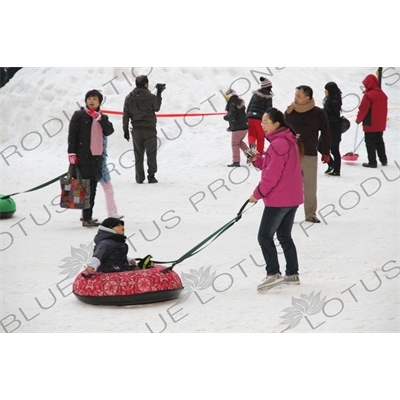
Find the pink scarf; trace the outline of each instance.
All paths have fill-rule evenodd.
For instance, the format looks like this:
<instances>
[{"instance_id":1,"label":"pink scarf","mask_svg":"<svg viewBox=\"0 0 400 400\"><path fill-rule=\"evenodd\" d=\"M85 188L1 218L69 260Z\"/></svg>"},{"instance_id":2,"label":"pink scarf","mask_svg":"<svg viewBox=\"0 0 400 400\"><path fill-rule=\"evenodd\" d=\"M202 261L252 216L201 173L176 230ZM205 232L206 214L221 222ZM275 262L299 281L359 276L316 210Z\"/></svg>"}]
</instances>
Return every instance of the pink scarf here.
<instances>
[{"instance_id":1,"label":"pink scarf","mask_svg":"<svg viewBox=\"0 0 400 400\"><path fill-rule=\"evenodd\" d=\"M98 115L100 116L96 119L93 118L91 129L91 134L90 149L93 156L97 156L102 155L103 151L103 133L101 125L99 121L101 118L101 114ZM89 113L89 109L85 107L86 112L90 115Z\"/></svg>"}]
</instances>

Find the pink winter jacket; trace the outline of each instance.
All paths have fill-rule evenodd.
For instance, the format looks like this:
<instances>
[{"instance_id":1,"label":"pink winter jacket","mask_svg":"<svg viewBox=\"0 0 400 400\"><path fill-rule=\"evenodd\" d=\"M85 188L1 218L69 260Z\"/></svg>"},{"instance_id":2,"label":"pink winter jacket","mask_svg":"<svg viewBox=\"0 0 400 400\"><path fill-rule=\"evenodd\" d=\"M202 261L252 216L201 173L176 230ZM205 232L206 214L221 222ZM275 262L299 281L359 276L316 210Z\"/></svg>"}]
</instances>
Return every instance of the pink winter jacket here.
<instances>
[{"instance_id":1,"label":"pink winter jacket","mask_svg":"<svg viewBox=\"0 0 400 400\"><path fill-rule=\"evenodd\" d=\"M258 159L252 164L256 167L262 170L261 181L254 191L253 196L259 200L262 199L267 207L290 207L297 206L303 203L303 188L301 164L296 139L288 128L283 127L266 136L270 144L265 156L258 156Z\"/></svg>"}]
</instances>

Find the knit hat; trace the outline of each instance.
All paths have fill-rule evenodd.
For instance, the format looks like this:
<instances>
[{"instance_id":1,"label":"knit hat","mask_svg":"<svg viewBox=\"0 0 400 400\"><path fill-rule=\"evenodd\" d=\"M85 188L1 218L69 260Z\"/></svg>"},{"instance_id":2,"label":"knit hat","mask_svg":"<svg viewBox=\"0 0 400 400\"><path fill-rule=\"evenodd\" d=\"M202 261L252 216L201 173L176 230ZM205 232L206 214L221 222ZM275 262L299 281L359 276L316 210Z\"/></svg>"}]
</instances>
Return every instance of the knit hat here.
<instances>
[{"instance_id":1,"label":"knit hat","mask_svg":"<svg viewBox=\"0 0 400 400\"><path fill-rule=\"evenodd\" d=\"M236 94L235 90L231 89L228 89L225 93L226 96L229 97L236 95L237 97L237 92Z\"/></svg>"},{"instance_id":2,"label":"knit hat","mask_svg":"<svg viewBox=\"0 0 400 400\"><path fill-rule=\"evenodd\" d=\"M117 218L109 217L110 218L106 218L101 224L101 226L111 229L121 224L124 225L124 221L121 221L123 220Z\"/></svg>"},{"instance_id":3,"label":"knit hat","mask_svg":"<svg viewBox=\"0 0 400 400\"><path fill-rule=\"evenodd\" d=\"M85 98L85 105L86 103L88 98L91 97L98 97L100 104L102 104L103 100L103 95L97 90L93 89L86 93Z\"/></svg>"},{"instance_id":4,"label":"knit hat","mask_svg":"<svg viewBox=\"0 0 400 400\"><path fill-rule=\"evenodd\" d=\"M261 88L273 87L272 86L272 84L270 80L264 77L261 77L259 78L261 82Z\"/></svg>"}]
</instances>

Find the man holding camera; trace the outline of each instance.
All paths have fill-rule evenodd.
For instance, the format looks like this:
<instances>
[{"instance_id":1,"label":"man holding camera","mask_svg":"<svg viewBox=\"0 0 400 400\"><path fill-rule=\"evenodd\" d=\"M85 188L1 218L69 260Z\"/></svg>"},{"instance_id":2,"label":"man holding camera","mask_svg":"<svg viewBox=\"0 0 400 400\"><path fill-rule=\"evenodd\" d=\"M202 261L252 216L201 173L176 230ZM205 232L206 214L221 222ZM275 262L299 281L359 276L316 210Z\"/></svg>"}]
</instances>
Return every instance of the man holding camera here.
<instances>
[{"instance_id":1,"label":"man holding camera","mask_svg":"<svg viewBox=\"0 0 400 400\"><path fill-rule=\"evenodd\" d=\"M163 84L156 84L157 91L156 95L152 94L148 89L149 85L148 76L141 75L136 78L136 87L125 99L123 114L123 124L124 138L128 141L130 140L129 121L132 123L132 135L135 158L136 182L141 184L145 181L144 162L144 153L146 152L148 169L147 174L148 183L157 183L155 176L157 169L157 132L156 128L157 120L155 113L160 110L162 101L161 95L166 86Z\"/></svg>"}]
</instances>

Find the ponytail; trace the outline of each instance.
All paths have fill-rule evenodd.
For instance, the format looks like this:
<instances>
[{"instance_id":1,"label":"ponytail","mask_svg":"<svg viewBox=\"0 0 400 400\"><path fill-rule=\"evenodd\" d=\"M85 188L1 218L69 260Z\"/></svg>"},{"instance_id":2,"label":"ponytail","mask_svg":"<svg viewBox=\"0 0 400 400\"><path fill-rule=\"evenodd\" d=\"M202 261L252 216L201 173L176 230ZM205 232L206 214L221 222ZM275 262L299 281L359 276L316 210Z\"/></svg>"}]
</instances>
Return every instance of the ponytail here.
<instances>
[{"instance_id":1,"label":"ponytail","mask_svg":"<svg viewBox=\"0 0 400 400\"><path fill-rule=\"evenodd\" d=\"M279 122L280 126L289 129L292 134L296 139L296 141L298 148L300 159L303 159L304 155L304 145L300 138L300 135L296 133L293 127L287 123L284 117L284 114L279 110L275 108L272 108L272 109L266 112L266 114L270 120L274 123Z\"/></svg>"}]
</instances>

